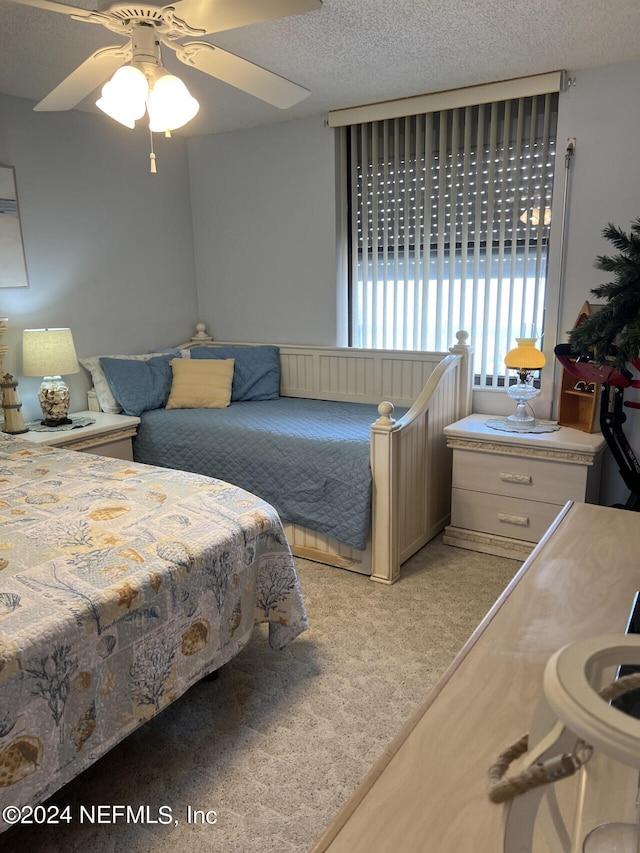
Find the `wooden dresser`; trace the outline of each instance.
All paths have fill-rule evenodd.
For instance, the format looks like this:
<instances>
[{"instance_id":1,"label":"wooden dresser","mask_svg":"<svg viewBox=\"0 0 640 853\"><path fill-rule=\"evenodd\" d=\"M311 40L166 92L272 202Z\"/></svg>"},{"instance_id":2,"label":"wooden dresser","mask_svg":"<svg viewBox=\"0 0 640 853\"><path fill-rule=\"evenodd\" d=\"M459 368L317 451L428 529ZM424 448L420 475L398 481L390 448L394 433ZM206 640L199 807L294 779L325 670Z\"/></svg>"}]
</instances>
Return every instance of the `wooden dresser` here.
<instances>
[{"instance_id":1,"label":"wooden dresser","mask_svg":"<svg viewBox=\"0 0 640 853\"><path fill-rule=\"evenodd\" d=\"M453 449L451 525L445 530L445 543L483 552L520 559L527 557L568 500L598 503L602 456L607 443L600 432L592 434L566 427L547 433L512 433L487 427L487 415L473 414L445 428L447 446Z\"/></svg>"},{"instance_id":2,"label":"wooden dresser","mask_svg":"<svg viewBox=\"0 0 640 853\"><path fill-rule=\"evenodd\" d=\"M568 504L442 678L393 741L315 846L311 853L496 853L502 849L502 807L491 804L486 796L486 774L491 763L504 748L529 729L532 714L542 690L542 676L547 660L558 649L577 640L608 633L623 633L636 591L640 588L640 514L585 504Z\"/></svg>"}]
</instances>

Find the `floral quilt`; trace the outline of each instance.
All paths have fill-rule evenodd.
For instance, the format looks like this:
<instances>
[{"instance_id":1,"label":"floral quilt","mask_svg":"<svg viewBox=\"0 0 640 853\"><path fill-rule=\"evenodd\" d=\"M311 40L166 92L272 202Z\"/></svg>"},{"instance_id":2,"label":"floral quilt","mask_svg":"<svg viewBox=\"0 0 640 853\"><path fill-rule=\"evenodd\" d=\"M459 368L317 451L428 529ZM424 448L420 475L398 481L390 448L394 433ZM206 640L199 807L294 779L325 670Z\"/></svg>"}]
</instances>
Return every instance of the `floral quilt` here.
<instances>
[{"instance_id":1,"label":"floral quilt","mask_svg":"<svg viewBox=\"0 0 640 853\"><path fill-rule=\"evenodd\" d=\"M201 678L231 659L248 642L256 622L269 622L269 643L275 650L284 647L308 626L292 555L276 511L268 503L230 484L198 475L33 444L18 437L0 437L0 806L40 803L138 727L149 720Z\"/></svg>"}]
</instances>

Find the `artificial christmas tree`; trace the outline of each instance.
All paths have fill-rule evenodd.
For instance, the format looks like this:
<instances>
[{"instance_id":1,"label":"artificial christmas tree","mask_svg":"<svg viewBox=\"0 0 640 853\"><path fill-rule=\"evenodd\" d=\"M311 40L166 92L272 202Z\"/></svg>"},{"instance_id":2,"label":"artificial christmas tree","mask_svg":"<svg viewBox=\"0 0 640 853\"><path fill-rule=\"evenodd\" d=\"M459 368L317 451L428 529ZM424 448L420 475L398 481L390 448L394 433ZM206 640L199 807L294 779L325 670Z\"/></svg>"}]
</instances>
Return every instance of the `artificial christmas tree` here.
<instances>
[{"instance_id":1,"label":"artificial christmas tree","mask_svg":"<svg viewBox=\"0 0 640 853\"><path fill-rule=\"evenodd\" d=\"M594 265L598 269L615 274L616 281L601 285L591 290L598 300L607 302L597 312L587 317L569 333L569 341L572 349L582 357L588 356L599 364L610 364L620 369L640 357L640 217L632 222L629 234L609 223L602 233L603 237L611 242L619 251L615 256L598 256Z\"/></svg>"}]
</instances>

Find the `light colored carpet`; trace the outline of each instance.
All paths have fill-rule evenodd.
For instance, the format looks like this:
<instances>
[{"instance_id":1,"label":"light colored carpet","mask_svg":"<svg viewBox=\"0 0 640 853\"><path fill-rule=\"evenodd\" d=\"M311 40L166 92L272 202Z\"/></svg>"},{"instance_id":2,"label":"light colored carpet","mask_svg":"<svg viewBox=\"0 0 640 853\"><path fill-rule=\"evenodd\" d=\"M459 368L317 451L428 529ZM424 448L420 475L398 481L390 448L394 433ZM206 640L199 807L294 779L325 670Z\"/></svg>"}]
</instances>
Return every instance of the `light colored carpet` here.
<instances>
[{"instance_id":1,"label":"light colored carpet","mask_svg":"<svg viewBox=\"0 0 640 853\"><path fill-rule=\"evenodd\" d=\"M440 536L404 565L401 581L391 587L380 586L362 576L302 560L296 560L311 628L280 653L270 650L264 629L257 629L250 644L220 672L218 680L204 680L57 794L50 802L70 808L71 824L15 828L0 836L1 851L126 853L304 853L309 850L372 764L445 669L519 567L519 562L442 545ZM161 806L171 807L171 823L138 825L125 817L103 824L80 823L80 808L101 805L149 806L149 818L165 818ZM189 822L189 808L217 812L217 823Z\"/></svg>"}]
</instances>

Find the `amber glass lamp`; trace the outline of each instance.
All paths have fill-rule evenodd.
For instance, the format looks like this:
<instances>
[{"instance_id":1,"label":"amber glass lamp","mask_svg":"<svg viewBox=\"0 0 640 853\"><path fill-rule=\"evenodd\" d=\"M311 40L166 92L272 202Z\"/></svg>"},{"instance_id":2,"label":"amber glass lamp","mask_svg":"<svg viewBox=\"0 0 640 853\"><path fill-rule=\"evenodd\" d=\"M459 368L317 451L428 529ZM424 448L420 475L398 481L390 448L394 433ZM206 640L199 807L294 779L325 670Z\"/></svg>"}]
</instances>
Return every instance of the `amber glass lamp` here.
<instances>
[{"instance_id":1,"label":"amber glass lamp","mask_svg":"<svg viewBox=\"0 0 640 853\"><path fill-rule=\"evenodd\" d=\"M535 347L536 338L516 338L517 346L508 352L504 359L505 367L518 371L518 382L508 387L507 392L510 398L516 402L516 411L506 419L516 424L533 424L536 420L534 416L527 411L527 403L535 397L540 391L533 386L533 372L542 368L546 362L544 354Z\"/></svg>"}]
</instances>

